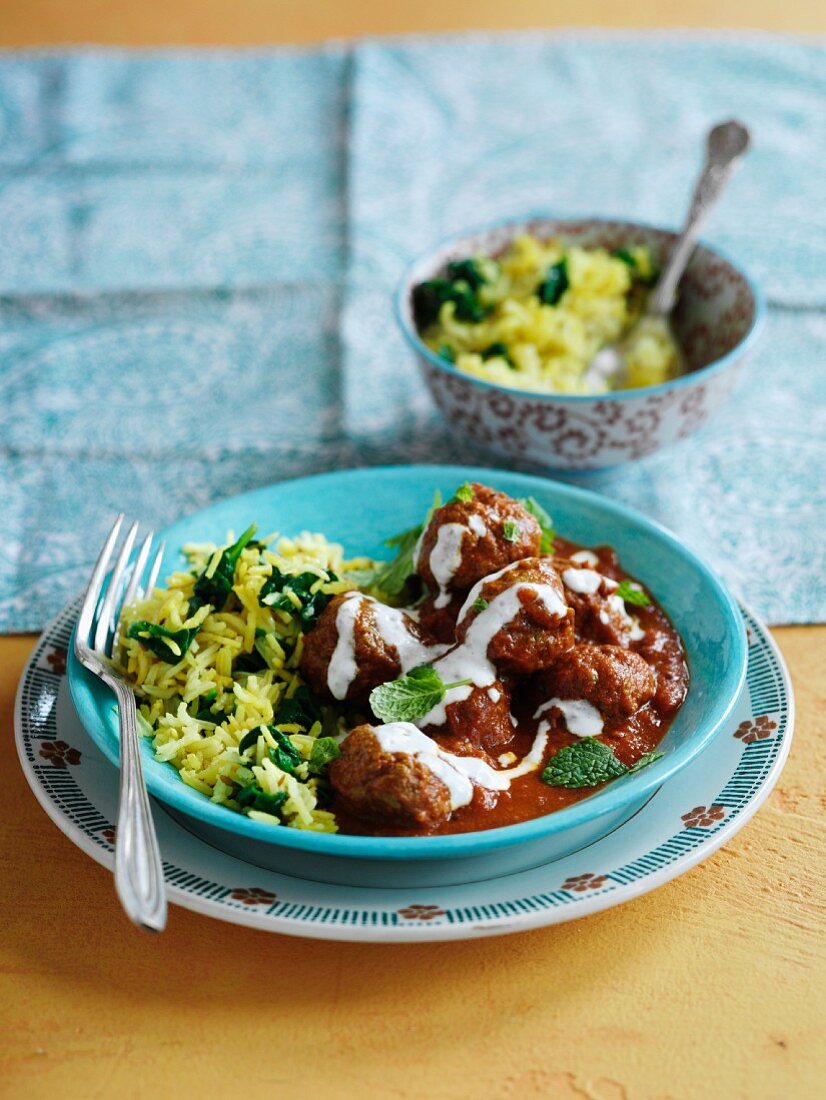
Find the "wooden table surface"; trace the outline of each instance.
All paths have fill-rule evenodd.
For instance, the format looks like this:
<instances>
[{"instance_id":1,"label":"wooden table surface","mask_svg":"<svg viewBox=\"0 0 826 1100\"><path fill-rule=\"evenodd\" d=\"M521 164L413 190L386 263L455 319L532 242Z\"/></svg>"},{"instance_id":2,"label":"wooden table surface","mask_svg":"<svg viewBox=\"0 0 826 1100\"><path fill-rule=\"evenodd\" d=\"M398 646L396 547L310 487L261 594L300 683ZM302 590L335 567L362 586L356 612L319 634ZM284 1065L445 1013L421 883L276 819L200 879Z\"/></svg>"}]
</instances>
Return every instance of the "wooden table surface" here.
<instances>
[{"instance_id":1,"label":"wooden table surface","mask_svg":"<svg viewBox=\"0 0 826 1100\"><path fill-rule=\"evenodd\" d=\"M0 637L0 761L7 791L0 814L0 1096L38 1098L248 1096L291 1086L309 1097L463 1098L482 1093L496 1100L542 1097L606 1100L729 1098L793 1100L824 1095L824 946L823 939L826 759L826 626L775 630L791 670L799 708L790 762L769 802L735 839L687 875L623 907L554 928L470 943L379 947L296 940L227 925L172 907L167 933L154 939L129 927L116 905L110 876L75 848L45 817L23 779L12 743L14 691L33 637ZM560 25L741 27L824 32L826 8L821 0L688 0L667 9L661 0L584 0L574 9L558 0L405 2L276 0L0 0L0 46L92 41L123 44L304 42L367 33Z\"/></svg>"}]
</instances>

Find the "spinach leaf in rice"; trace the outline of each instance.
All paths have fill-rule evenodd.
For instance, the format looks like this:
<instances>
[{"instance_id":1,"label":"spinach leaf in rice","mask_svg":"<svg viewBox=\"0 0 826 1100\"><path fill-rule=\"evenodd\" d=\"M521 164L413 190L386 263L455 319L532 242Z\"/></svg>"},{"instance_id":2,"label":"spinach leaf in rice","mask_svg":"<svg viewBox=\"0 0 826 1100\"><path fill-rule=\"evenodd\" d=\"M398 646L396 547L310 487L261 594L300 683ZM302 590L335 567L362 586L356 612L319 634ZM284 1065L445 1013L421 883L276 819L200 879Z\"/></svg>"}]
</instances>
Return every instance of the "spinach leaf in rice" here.
<instances>
[{"instance_id":1,"label":"spinach leaf in rice","mask_svg":"<svg viewBox=\"0 0 826 1100\"><path fill-rule=\"evenodd\" d=\"M220 552L216 551L206 568L196 580L190 604L190 614L194 614L198 609L207 604L211 605L217 612L222 610L232 589L237 564L243 550L252 539L256 531L256 524L252 523L236 542Z\"/></svg>"},{"instance_id":2,"label":"spinach leaf in rice","mask_svg":"<svg viewBox=\"0 0 826 1100\"><path fill-rule=\"evenodd\" d=\"M324 586L338 581L336 574L331 572L322 576L309 572L303 572L299 574L284 574L274 566L272 571L259 592L259 602L264 606L292 613L297 612L301 620L308 628L313 625L330 600L331 595L324 590Z\"/></svg>"},{"instance_id":3,"label":"spinach leaf in rice","mask_svg":"<svg viewBox=\"0 0 826 1100\"><path fill-rule=\"evenodd\" d=\"M174 665L185 656L198 632L200 624L194 627L171 630L161 625L144 620L137 620L128 626L127 637L138 640L142 646L150 651L160 660Z\"/></svg>"}]
</instances>

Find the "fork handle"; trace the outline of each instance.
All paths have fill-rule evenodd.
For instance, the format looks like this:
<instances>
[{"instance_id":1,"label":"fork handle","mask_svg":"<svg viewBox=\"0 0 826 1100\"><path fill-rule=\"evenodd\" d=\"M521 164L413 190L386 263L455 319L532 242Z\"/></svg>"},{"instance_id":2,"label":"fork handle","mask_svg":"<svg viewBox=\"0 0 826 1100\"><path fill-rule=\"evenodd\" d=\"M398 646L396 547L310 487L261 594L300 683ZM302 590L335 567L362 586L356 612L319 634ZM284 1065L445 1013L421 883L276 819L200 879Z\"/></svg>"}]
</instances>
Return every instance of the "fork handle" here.
<instances>
[{"instance_id":1,"label":"fork handle","mask_svg":"<svg viewBox=\"0 0 826 1100\"><path fill-rule=\"evenodd\" d=\"M157 838L142 771L135 696L126 684L112 678L109 682L117 698L121 753L119 802L115 851L115 887L123 908L134 923L148 930L159 932L165 928L167 913L166 890Z\"/></svg>"}]
</instances>

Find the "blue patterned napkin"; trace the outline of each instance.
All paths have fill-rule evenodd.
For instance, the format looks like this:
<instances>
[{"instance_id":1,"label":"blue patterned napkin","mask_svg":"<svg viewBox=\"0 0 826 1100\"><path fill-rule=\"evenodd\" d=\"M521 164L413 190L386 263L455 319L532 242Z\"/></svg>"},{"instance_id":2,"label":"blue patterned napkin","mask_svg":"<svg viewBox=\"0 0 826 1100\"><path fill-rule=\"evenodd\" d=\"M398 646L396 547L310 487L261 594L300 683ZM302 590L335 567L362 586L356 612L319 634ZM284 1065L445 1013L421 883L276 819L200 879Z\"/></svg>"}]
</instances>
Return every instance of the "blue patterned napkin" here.
<instances>
[{"instance_id":1,"label":"blue patterned napkin","mask_svg":"<svg viewBox=\"0 0 826 1100\"><path fill-rule=\"evenodd\" d=\"M0 631L36 629L86 582L90 562L117 509L159 525L228 494L306 472L369 463L496 460L455 438L436 412L393 325L389 296L408 260L448 233L502 216L533 211L614 215L671 224L681 219L707 124L737 114L753 127L756 147L705 234L743 263L761 282L771 307L768 328L736 399L704 431L670 451L582 483L642 509L680 533L773 623L826 619L823 543L826 484L826 374L820 361L826 335L826 207L821 199L826 147L826 49L770 37L540 35L422 39L305 51L62 52L0 55Z\"/></svg>"}]
</instances>

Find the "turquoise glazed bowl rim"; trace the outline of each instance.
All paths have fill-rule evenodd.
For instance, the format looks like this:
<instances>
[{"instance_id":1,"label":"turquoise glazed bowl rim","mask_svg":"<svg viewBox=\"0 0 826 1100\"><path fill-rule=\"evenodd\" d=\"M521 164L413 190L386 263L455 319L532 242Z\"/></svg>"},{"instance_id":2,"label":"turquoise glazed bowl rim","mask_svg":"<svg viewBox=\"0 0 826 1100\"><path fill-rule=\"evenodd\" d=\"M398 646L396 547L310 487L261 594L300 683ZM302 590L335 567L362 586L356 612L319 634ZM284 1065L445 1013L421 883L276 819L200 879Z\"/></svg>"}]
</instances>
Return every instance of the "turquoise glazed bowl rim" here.
<instances>
[{"instance_id":1,"label":"turquoise glazed bowl rim","mask_svg":"<svg viewBox=\"0 0 826 1100\"><path fill-rule=\"evenodd\" d=\"M409 296L419 270L431 266L440 254L465 240L501 229L539 222L558 226L564 234L564 225L586 224L597 226L628 227L630 234L635 230L662 234L673 239L678 235L672 230L648 223L618 218L565 216L555 217L542 212L505 218L449 235L408 264L394 295L394 313L405 340L416 353L440 371L480 388L534 401L577 404L638 399L643 396L665 393L690 386L725 370L749 351L759 336L765 321L765 303L758 285L741 265L736 264L723 250L700 239L697 245L730 266L744 280L754 305L754 313L750 327L738 344L722 356L706 365L670 381L655 385L599 394L570 394L548 393L505 386L464 372L435 353L421 339L408 308Z\"/></svg>"},{"instance_id":2,"label":"turquoise glazed bowl rim","mask_svg":"<svg viewBox=\"0 0 826 1100\"><path fill-rule=\"evenodd\" d=\"M349 498L357 503L343 522L353 522L353 516L385 493L389 502L403 499L406 488L429 500L434 489L470 481L487 482L516 496L534 495L553 514L554 505L616 523L633 534L640 546L655 547L699 584L704 601L712 601L724 636L706 642L728 650L730 658L715 683L705 683L709 695L701 719L684 740L651 766L607 785L600 791L554 813L513 825L482 831L429 837L370 837L309 832L257 822L210 801L208 797L184 784L171 764L156 761L147 739L141 745L144 772L150 793L183 814L249 839L318 854L367 859L447 859L484 854L529 840L547 837L639 804L698 755L721 730L736 703L746 678L747 650L742 619L735 601L712 571L665 528L630 509L591 492L534 476L466 466L394 466L350 469L281 482L221 501L173 524L160 533L167 542L163 576L181 564L179 550L196 524L208 525L214 539L223 539L229 527L239 530L264 511L263 504L299 491L302 500L334 499L337 508ZM99 748L114 765L118 762L117 723L111 691L77 662L71 645L67 670L71 696L79 718ZM693 692L704 692L693 671L686 707ZM361 553L362 546L345 546L347 554ZM693 647L683 631L690 659ZM669 610L668 597L659 601ZM380 539L394 532L381 530Z\"/></svg>"}]
</instances>

